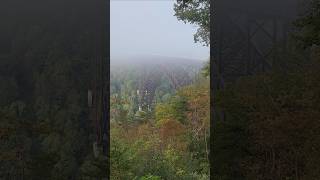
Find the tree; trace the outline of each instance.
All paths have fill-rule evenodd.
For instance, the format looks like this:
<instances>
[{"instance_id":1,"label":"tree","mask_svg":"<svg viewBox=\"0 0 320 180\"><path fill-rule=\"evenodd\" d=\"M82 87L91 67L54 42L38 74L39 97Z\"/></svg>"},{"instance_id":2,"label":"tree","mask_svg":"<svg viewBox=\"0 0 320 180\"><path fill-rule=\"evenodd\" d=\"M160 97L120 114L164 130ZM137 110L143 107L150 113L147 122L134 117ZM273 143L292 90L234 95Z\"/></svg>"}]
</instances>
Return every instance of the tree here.
<instances>
[{"instance_id":1,"label":"tree","mask_svg":"<svg viewBox=\"0 0 320 180\"><path fill-rule=\"evenodd\" d=\"M179 121L181 123L185 123L185 116L186 106L186 102L184 98L179 96L173 96L175 97L171 97L168 102L162 103L157 104L155 112L156 120L158 124L160 124L164 121L172 119L175 120Z\"/></svg>"},{"instance_id":2,"label":"tree","mask_svg":"<svg viewBox=\"0 0 320 180\"><path fill-rule=\"evenodd\" d=\"M210 77L210 60L208 60L202 69L201 73L203 74L201 75L207 78Z\"/></svg>"},{"instance_id":3,"label":"tree","mask_svg":"<svg viewBox=\"0 0 320 180\"><path fill-rule=\"evenodd\" d=\"M210 42L210 1L208 0L177 0L177 1L174 6L175 14L175 15L178 19L186 23L190 23L198 26L199 27L194 37L195 42L199 42L205 45L205 46L209 46Z\"/></svg>"},{"instance_id":4,"label":"tree","mask_svg":"<svg viewBox=\"0 0 320 180\"><path fill-rule=\"evenodd\" d=\"M298 30L295 36L298 40L303 48L309 47L313 45L320 45L320 20L319 22L320 16L320 1L318 0L312 0L309 6L309 7L303 16L298 19L295 23L298 28Z\"/></svg>"}]
</instances>

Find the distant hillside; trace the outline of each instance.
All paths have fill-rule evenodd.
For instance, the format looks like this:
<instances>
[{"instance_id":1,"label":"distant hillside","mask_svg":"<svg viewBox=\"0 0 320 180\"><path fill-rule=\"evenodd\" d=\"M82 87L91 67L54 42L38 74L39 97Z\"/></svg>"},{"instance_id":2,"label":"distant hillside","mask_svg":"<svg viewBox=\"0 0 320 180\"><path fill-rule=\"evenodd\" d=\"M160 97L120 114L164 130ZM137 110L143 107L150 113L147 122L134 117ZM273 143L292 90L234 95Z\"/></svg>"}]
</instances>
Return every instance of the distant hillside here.
<instances>
[{"instance_id":1,"label":"distant hillside","mask_svg":"<svg viewBox=\"0 0 320 180\"><path fill-rule=\"evenodd\" d=\"M152 96L158 88L162 89L165 93L171 92L181 87L192 84L198 77L199 72L206 62L192 59L171 57L157 56L135 56L130 58L112 59L111 62L111 87L113 93L118 93L122 90L127 89L125 90L134 89L135 91L138 89L143 90L148 89Z\"/></svg>"},{"instance_id":2,"label":"distant hillside","mask_svg":"<svg viewBox=\"0 0 320 180\"><path fill-rule=\"evenodd\" d=\"M125 67L127 66L132 67L146 67L163 65L170 66L192 66L196 68L200 68L204 65L204 61L192 59L175 57L158 56L154 55L146 55L144 56L135 56L124 58L117 58L111 59L111 71L113 69L112 68Z\"/></svg>"}]
</instances>

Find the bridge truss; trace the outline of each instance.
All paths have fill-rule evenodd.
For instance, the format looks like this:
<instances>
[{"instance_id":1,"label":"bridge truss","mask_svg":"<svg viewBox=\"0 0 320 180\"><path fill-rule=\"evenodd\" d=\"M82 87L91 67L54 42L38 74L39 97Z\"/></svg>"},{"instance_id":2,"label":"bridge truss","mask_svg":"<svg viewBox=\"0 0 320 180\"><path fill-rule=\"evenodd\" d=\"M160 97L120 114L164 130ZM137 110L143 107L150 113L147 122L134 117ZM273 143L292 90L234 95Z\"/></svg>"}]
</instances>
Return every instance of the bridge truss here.
<instances>
[{"instance_id":1,"label":"bridge truss","mask_svg":"<svg viewBox=\"0 0 320 180\"><path fill-rule=\"evenodd\" d=\"M137 93L138 99L139 109L146 110L150 111L153 107L155 103L155 92L157 88L161 82L164 76L170 83L172 89L177 90L182 87L189 85L193 83L198 72L199 72L199 68L192 65L174 64L169 64L160 64L155 67L151 68L142 72L139 80Z\"/></svg>"},{"instance_id":2,"label":"bridge truss","mask_svg":"<svg viewBox=\"0 0 320 180\"><path fill-rule=\"evenodd\" d=\"M215 13L213 29L214 34L212 38L214 46L212 49L213 53L212 66L212 82L215 89L223 88L227 82L232 82L240 77L253 75L269 71L272 67L279 66L283 66L278 60L288 52L288 38L291 27L291 23L295 16L296 11L295 7L299 3L295 0L271 1L256 0L258 1L247 0L241 1L241 5L231 0L226 0L215 3Z\"/></svg>"}]
</instances>

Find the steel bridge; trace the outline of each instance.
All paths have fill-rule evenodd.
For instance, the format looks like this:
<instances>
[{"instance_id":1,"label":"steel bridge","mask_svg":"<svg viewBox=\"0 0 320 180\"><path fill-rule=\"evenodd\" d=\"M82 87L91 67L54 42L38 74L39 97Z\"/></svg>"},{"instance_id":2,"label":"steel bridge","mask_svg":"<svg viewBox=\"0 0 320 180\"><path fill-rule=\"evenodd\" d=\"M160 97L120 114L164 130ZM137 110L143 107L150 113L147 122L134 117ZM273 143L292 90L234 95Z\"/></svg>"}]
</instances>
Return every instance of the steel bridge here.
<instances>
[{"instance_id":1,"label":"steel bridge","mask_svg":"<svg viewBox=\"0 0 320 180\"><path fill-rule=\"evenodd\" d=\"M155 103L155 92L157 88L160 84L163 79L169 81L170 85L173 90L177 90L182 87L192 84L194 81L196 76L200 69L200 66L194 65L189 65L178 63L172 63L168 64L164 63L159 63L154 66L146 68L140 75L137 92L139 105L139 110L146 110L151 111Z\"/></svg>"},{"instance_id":2,"label":"steel bridge","mask_svg":"<svg viewBox=\"0 0 320 180\"><path fill-rule=\"evenodd\" d=\"M289 36L292 29L292 21L296 18L299 11L299 7L303 7L299 0L217 0L210 6L211 16L211 35L210 39L211 43L210 51L211 93L210 104L213 110L210 115L210 121L211 127L210 136L213 137L215 136L213 129L216 121L225 120L226 116L223 110L216 109L215 100L215 94L216 90L225 88L226 84L232 83L241 77L254 75L270 71L275 67L285 68L280 60L286 55L290 53ZM209 148L214 150L213 142ZM209 173L213 175L214 173L212 168ZM213 164L213 159L211 156L210 163Z\"/></svg>"},{"instance_id":3,"label":"steel bridge","mask_svg":"<svg viewBox=\"0 0 320 180\"><path fill-rule=\"evenodd\" d=\"M240 1L230 0L220 0L215 2L214 7L212 7L214 14L212 29L214 33L211 39L213 41L212 54L212 82L215 88L223 88L226 82L231 82L242 76L252 75L267 71L276 66L283 66L278 62L279 58L289 52L288 48L288 39L292 23L296 16L298 11L299 0L244 0Z\"/></svg>"}]
</instances>

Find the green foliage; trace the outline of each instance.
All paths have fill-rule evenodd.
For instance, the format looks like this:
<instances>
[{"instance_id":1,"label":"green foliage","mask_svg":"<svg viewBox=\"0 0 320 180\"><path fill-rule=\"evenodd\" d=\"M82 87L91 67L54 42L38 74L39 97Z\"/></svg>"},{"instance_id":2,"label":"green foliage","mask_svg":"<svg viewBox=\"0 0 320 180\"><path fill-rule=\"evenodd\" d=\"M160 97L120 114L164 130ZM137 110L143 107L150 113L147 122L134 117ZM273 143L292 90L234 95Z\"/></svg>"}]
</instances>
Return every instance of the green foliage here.
<instances>
[{"instance_id":1,"label":"green foliage","mask_svg":"<svg viewBox=\"0 0 320 180\"><path fill-rule=\"evenodd\" d=\"M210 77L210 61L207 61L203 68L202 69L202 75L205 77Z\"/></svg>"},{"instance_id":2,"label":"green foliage","mask_svg":"<svg viewBox=\"0 0 320 180\"><path fill-rule=\"evenodd\" d=\"M107 159L103 157L93 158L95 157L89 156L88 156L80 168L80 177L83 179L92 179L103 178L107 178L106 172L108 167Z\"/></svg>"},{"instance_id":3,"label":"green foliage","mask_svg":"<svg viewBox=\"0 0 320 180\"><path fill-rule=\"evenodd\" d=\"M141 177L140 180L161 180L161 177L157 176L155 176L148 174L148 175Z\"/></svg>"},{"instance_id":4,"label":"green foliage","mask_svg":"<svg viewBox=\"0 0 320 180\"><path fill-rule=\"evenodd\" d=\"M225 119L216 122L214 129L214 149L213 166L216 176L229 179L235 177L246 179L286 179L311 179L319 176L319 169L313 169L312 174L306 166L310 165L310 158L319 159L310 147L319 147L319 140L311 141L307 140L311 137L318 139L318 133L314 132L314 128L318 128L320 110L316 104L319 104L319 87L317 82L319 78L319 50L313 49L314 53L313 60L306 63L293 71L289 73L280 72L276 71L258 76L244 78L217 94L216 102L219 109L223 109L225 113Z\"/></svg>"},{"instance_id":5,"label":"green foliage","mask_svg":"<svg viewBox=\"0 0 320 180\"><path fill-rule=\"evenodd\" d=\"M171 90L167 89L168 81L163 81L157 89L156 98L162 99L155 104L156 108L150 112L140 111L136 111L135 117L133 123L127 120L117 124L119 116L114 116L114 120L111 127L111 179L208 179L209 168L206 149L206 138L208 138L208 129L205 130L197 126L201 132L193 132L192 125L192 116L187 116L197 108L201 115L199 122L199 126L203 126L208 123L209 109L207 98L209 97L208 85L208 81L201 82L207 84L199 86L197 84L189 88L185 89L184 88L173 94L169 93ZM128 102L124 100L122 101L111 101L112 107L123 106ZM122 94L123 99L127 98ZM125 83L120 80L120 84ZM203 106L199 104L205 102ZM115 85L118 82L114 80ZM122 90L118 89L118 92Z\"/></svg>"},{"instance_id":6,"label":"green foliage","mask_svg":"<svg viewBox=\"0 0 320 180\"><path fill-rule=\"evenodd\" d=\"M155 114L157 123L161 123L161 121L169 120L173 119L183 123L185 122L185 112L187 107L186 106L186 102L183 97L177 96L173 96L175 97L170 98L168 102L160 104L159 103L156 107Z\"/></svg>"},{"instance_id":7,"label":"green foliage","mask_svg":"<svg viewBox=\"0 0 320 180\"><path fill-rule=\"evenodd\" d=\"M177 0L177 1L174 6L175 14L179 21L180 20L186 23L190 23L198 26L199 27L194 37L195 42L199 42L205 44L203 45L209 46L210 42L210 1L208 0Z\"/></svg>"},{"instance_id":8,"label":"green foliage","mask_svg":"<svg viewBox=\"0 0 320 180\"><path fill-rule=\"evenodd\" d=\"M306 11L304 15L295 22L295 24L298 28L299 30L295 35L295 36L299 41L300 45L304 48L309 47L313 45L320 45L320 1L318 0L311 0L309 7Z\"/></svg>"}]
</instances>

